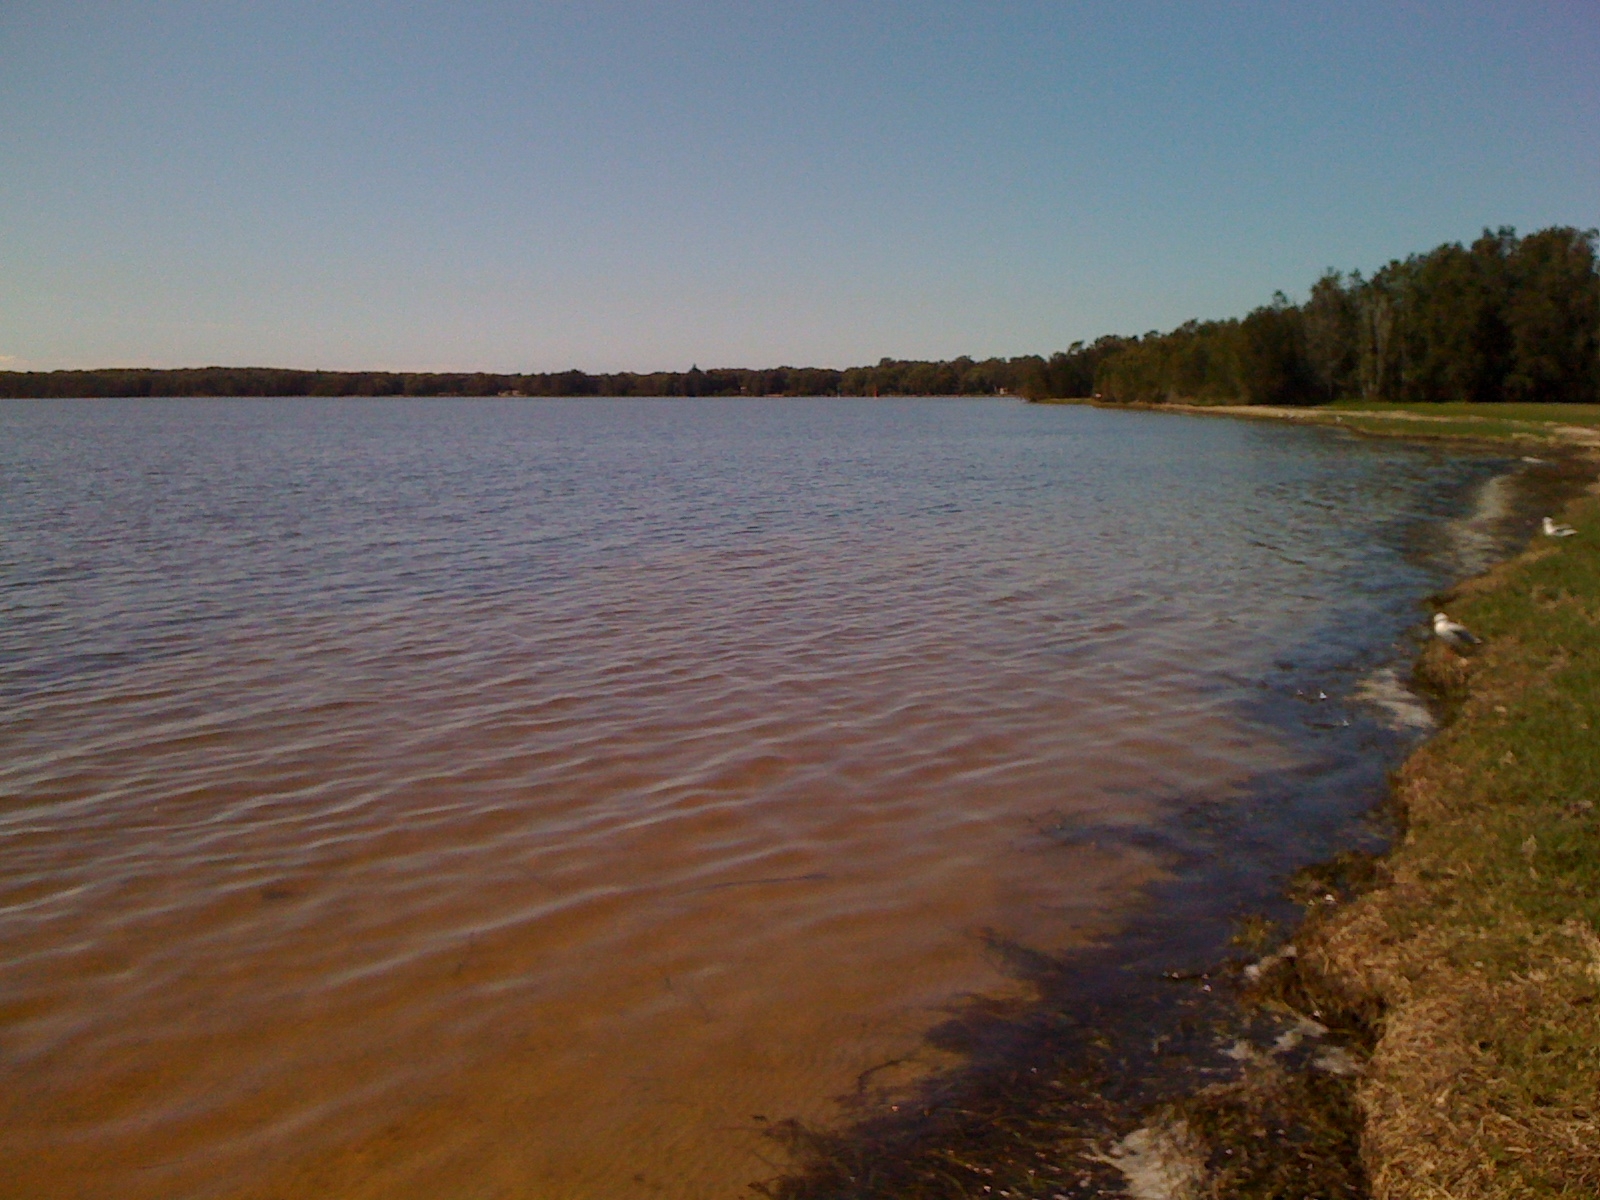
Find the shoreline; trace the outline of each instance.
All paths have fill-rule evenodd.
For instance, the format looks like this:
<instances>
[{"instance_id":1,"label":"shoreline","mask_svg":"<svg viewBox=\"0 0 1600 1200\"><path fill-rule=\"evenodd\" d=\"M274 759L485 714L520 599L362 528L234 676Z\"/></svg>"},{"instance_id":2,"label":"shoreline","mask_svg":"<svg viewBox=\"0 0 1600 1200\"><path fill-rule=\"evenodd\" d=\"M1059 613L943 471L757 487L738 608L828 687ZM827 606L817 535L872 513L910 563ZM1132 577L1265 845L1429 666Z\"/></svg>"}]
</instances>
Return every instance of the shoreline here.
<instances>
[{"instance_id":1,"label":"shoreline","mask_svg":"<svg viewBox=\"0 0 1600 1200\"><path fill-rule=\"evenodd\" d=\"M1156 1158L1157 1177L1126 1177L1138 1197L1277 1196L1284 1184L1379 1200L1600 1195L1600 824L1600 761L1587 731L1600 725L1600 688L1594 665L1600 646L1600 431L1582 426L1524 421L1490 435L1475 416L1186 406L1166 406L1176 413L1334 424L1365 436L1416 437L1525 448L1533 441L1565 456L1574 477L1552 515L1579 528L1573 538L1534 537L1522 550L1449 588L1438 601L1486 637L1478 652L1465 654L1431 640L1413 665L1413 682L1441 715L1439 727L1400 767L1387 802L1400 836L1373 860L1328 863L1324 878L1353 885L1348 900L1320 906L1315 868L1294 886L1314 893L1291 940L1244 971L1243 1004L1352 1030L1365 1058L1345 1064L1355 1084L1345 1097L1317 1095L1309 1073L1257 1058L1235 1082L1159 1108L1130 1152ZM1241 1172L1237 1165L1261 1139L1264 1117L1308 1127L1345 1125L1356 1178L1307 1161L1286 1172L1270 1153Z\"/></svg>"},{"instance_id":2,"label":"shoreline","mask_svg":"<svg viewBox=\"0 0 1600 1200\"><path fill-rule=\"evenodd\" d=\"M1409 756L1395 779L1391 804L1404 832L1376 863L1370 888L1348 905L1326 913L1313 908L1295 938L1297 955L1275 961L1258 982L1259 996L1333 1005L1361 1014L1375 1037L1356 1095L1367 1193L1382 1200L1600 1194L1600 940L1596 877L1600 870L1600 764L1588 731L1600 721L1594 661L1600 646L1600 458L1593 430L1557 425L1545 431L1545 440L1568 447L1584 485L1555 516L1579 528L1572 538L1535 537L1521 552L1452 588L1440 600L1486 638L1480 652L1464 655L1433 640L1413 668L1416 679L1444 712L1441 729Z\"/></svg>"},{"instance_id":3,"label":"shoreline","mask_svg":"<svg viewBox=\"0 0 1600 1200\"><path fill-rule=\"evenodd\" d=\"M1041 405L1080 405L1111 410L1130 410L1200 416L1328 425L1366 436L1481 444L1495 447L1522 444L1557 445L1582 452L1600 454L1600 424L1588 425L1554 420L1525 418L1520 411L1528 406L1484 404L1432 406L1452 410L1441 414L1418 410L1431 406L1419 405L1408 408L1373 408L1326 406L1296 407L1257 405L1212 405L1177 402L1112 402L1085 398L1029 401ZM1582 410L1573 416L1588 416L1594 406L1551 405L1537 406L1546 409L1572 408ZM1520 415L1509 416L1494 412L1499 407Z\"/></svg>"},{"instance_id":4,"label":"shoreline","mask_svg":"<svg viewBox=\"0 0 1600 1200\"><path fill-rule=\"evenodd\" d=\"M1083 961L1040 966L1034 982L1058 1031L1032 1031L1055 1057L1044 1088L1022 1063L991 1056L988 1080L940 1081L918 1096L923 1119L916 1128L868 1114L843 1135L792 1126L775 1131L798 1161L796 1171L757 1189L782 1200L812 1197L1131 1194L1139 1200L1320 1195L1381 1200L1600 1194L1600 899L1588 911L1531 922L1505 896L1507 872L1551 883L1543 856L1566 853L1569 908L1600 891L1600 756L1592 764L1547 729L1549 747L1530 769L1540 778L1580 758L1574 783L1589 794L1563 800L1535 831L1510 841L1485 835L1547 803L1525 797L1513 819L1497 789L1516 751L1485 759L1484 711L1495 731L1525 723L1515 696L1548 701L1529 663L1525 624L1538 624L1529 571L1589 571L1575 600L1600 653L1600 430L1568 425L1514 432L1449 417L1241 407L1095 404L1183 414L1336 424L1357 435L1449 441L1522 454L1531 444L1550 446L1561 484L1541 495L1580 535L1563 540L1540 538L1440 597L1453 614L1488 635L1481 654L1463 657L1433 641L1412 666L1413 681L1442 719L1430 738L1412 749L1380 807L1395 828L1387 849L1375 856L1354 851L1302 870L1289 883L1303 915L1289 932L1246 921L1233 942L1250 953L1193 973L1167 973L1173 995L1084 1006L1060 976ZM1515 1070L1485 1064L1502 1042L1517 1063L1566 1048L1563 1068L1573 1082L1523 1087ZM1600 727L1600 686L1578 681L1580 720ZM1495 945L1495 955L1459 961L1462 946ZM1455 864L1462 829L1479 860ZM1517 1030L1540 1029L1533 1051Z\"/></svg>"}]
</instances>

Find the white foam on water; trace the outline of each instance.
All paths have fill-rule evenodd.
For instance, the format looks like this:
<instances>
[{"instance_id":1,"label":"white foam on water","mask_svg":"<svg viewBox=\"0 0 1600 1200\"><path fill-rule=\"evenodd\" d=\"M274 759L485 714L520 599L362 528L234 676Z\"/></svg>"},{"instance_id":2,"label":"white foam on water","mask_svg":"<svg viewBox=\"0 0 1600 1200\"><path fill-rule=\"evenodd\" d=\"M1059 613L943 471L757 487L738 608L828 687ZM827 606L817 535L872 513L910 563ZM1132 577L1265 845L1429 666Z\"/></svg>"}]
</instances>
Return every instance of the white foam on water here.
<instances>
[{"instance_id":1,"label":"white foam on water","mask_svg":"<svg viewBox=\"0 0 1600 1200\"><path fill-rule=\"evenodd\" d=\"M1205 1155L1201 1145L1186 1123L1180 1120L1159 1122L1137 1129L1116 1143L1100 1160L1116 1168L1124 1177L1129 1195L1135 1200L1198 1200L1206 1175Z\"/></svg>"},{"instance_id":2,"label":"white foam on water","mask_svg":"<svg viewBox=\"0 0 1600 1200\"><path fill-rule=\"evenodd\" d=\"M1515 494L1515 475L1503 474L1490 478L1479 488L1470 511L1463 516L1444 524L1443 531L1458 574L1464 577L1481 574L1505 556L1511 525L1516 521Z\"/></svg>"},{"instance_id":3,"label":"white foam on water","mask_svg":"<svg viewBox=\"0 0 1600 1200\"><path fill-rule=\"evenodd\" d=\"M1382 668L1361 681L1353 693L1353 698L1379 710L1387 726L1392 729L1430 730L1436 726L1436 720L1420 697L1401 680L1396 669L1392 666Z\"/></svg>"}]
</instances>

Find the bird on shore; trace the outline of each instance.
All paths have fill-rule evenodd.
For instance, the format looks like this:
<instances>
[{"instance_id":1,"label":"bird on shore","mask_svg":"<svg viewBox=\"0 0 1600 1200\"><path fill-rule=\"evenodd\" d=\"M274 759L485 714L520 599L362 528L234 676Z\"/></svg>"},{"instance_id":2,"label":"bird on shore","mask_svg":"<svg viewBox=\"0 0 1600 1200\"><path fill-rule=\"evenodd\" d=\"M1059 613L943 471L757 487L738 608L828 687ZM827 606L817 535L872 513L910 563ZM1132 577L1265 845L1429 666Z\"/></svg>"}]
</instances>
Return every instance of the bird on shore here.
<instances>
[{"instance_id":1,"label":"bird on shore","mask_svg":"<svg viewBox=\"0 0 1600 1200\"><path fill-rule=\"evenodd\" d=\"M1563 537L1572 536L1577 532L1574 528L1568 525L1555 522L1549 515L1542 518L1541 528L1544 535L1552 537Z\"/></svg>"},{"instance_id":2,"label":"bird on shore","mask_svg":"<svg viewBox=\"0 0 1600 1200\"><path fill-rule=\"evenodd\" d=\"M1436 637L1457 648L1465 648L1481 644L1481 639L1472 633L1463 625L1451 619L1444 612L1436 612L1433 617L1433 630Z\"/></svg>"}]
</instances>

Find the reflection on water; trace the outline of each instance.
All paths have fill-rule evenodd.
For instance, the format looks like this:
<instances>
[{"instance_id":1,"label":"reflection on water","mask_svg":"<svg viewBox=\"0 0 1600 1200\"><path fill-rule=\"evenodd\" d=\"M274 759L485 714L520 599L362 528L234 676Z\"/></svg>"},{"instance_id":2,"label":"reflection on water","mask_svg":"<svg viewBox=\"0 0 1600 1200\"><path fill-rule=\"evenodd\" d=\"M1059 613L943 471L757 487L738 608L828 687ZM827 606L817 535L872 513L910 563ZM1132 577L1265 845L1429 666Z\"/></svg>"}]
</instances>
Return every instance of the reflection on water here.
<instances>
[{"instance_id":1,"label":"reflection on water","mask_svg":"<svg viewBox=\"0 0 1600 1200\"><path fill-rule=\"evenodd\" d=\"M1180 802L1225 805L1267 774L1307 776L1368 744L1377 722L1320 721L1310 690L1341 704L1416 619L1412 601L1459 564L1404 554L1420 518L1452 514L1488 466L1311 430L972 401L260 402L136 401L0 406L0 1194L36 1197L732 1197L770 1170L764 1122L796 1114L825 1120L862 1074L892 1059L908 1074L933 1064L918 1037L956 997L1009 987L985 934L1057 950L1118 930L1172 863L1141 838L1061 837L1064 827L1162 828Z\"/></svg>"}]
</instances>

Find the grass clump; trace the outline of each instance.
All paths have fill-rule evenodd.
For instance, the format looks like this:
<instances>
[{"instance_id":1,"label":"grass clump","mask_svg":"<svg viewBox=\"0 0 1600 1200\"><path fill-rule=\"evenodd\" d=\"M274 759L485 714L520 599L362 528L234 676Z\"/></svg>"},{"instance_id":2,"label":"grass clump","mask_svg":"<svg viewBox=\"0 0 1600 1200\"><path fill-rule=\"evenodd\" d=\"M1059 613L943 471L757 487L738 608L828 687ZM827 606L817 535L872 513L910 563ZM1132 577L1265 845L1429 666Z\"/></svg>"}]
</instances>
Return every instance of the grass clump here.
<instances>
[{"instance_id":1,"label":"grass clump","mask_svg":"<svg viewBox=\"0 0 1600 1200\"><path fill-rule=\"evenodd\" d=\"M1359 1162L1358 1141L1360 1125L1354 1082L1348 1077L1324 1071L1288 1070L1270 1063L1249 1068L1240 1081L1206 1090L1180 1106L1186 1128L1197 1143L1207 1148L1205 1182L1190 1190L1199 1197L1226 1197L1230 1200L1276 1200L1281 1197L1318 1197L1322 1200L1364 1200L1368 1193Z\"/></svg>"}]
</instances>

